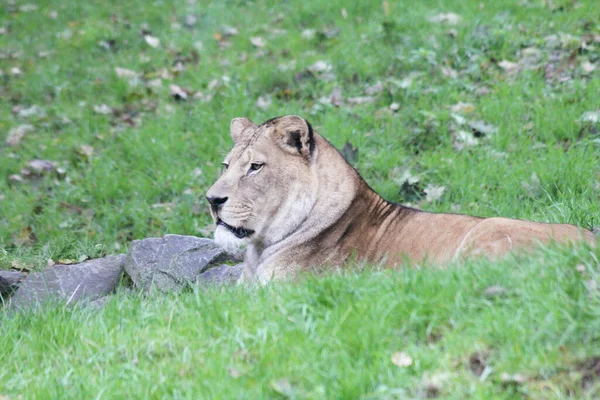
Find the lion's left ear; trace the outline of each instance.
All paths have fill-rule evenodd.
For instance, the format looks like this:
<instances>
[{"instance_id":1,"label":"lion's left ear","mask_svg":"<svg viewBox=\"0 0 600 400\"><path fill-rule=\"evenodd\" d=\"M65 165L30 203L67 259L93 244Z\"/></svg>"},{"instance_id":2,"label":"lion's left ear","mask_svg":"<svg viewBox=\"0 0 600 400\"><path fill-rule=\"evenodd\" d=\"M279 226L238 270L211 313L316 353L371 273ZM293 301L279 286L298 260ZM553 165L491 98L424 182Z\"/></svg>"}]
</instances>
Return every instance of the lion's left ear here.
<instances>
[{"instance_id":1,"label":"lion's left ear","mask_svg":"<svg viewBox=\"0 0 600 400\"><path fill-rule=\"evenodd\" d=\"M308 160L312 157L315 145L314 134L312 127L308 121L298 116L293 115L289 116L283 117L277 127L276 133L280 144L283 149L293 154L299 154Z\"/></svg>"},{"instance_id":2,"label":"lion's left ear","mask_svg":"<svg viewBox=\"0 0 600 400\"><path fill-rule=\"evenodd\" d=\"M247 118L242 117L238 118L231 119L230 128L230 134L235 144L242 138L245 131L250 128L254 128L255 126L253 122Z\"/></svg>"}]
</instances>

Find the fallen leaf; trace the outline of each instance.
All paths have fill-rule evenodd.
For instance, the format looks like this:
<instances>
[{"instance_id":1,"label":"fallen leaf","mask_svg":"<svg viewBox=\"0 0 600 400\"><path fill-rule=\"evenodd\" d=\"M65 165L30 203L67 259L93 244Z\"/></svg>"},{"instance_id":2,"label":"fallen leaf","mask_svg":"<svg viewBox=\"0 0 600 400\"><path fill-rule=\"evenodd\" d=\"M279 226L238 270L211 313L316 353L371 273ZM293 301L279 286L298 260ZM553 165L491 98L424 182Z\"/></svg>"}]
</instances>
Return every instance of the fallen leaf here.
<instances>
[{"instance_id":1,"label":"fallen leaf","mask_svg":"<svg viewBox=\"0 0 600 400\"><path fill-rule=\"evenodd\" d=\"M11 263L11 269L16 270L22 272L27 272L27 273L31 271L31 266L24 264L21 262L17 260L13 260Z\"/></svg>"},{"instance_id":2,"label":"fallen leaf","mask_svg":"<svg viewBox=\"0 0 600 400\"><path fill-rule=\"evenodd\" d=\"M149 46L153 48L158 48L160 45L160 39L151 35L147 34L148 35L144 35L144 39Z\"/></svg>"},{"instance_id":3,"label":"fallen leaf","mask_svg":"<svg viewBox=\"0 0 600 400\"><path fill-rule=\"evenodd\" d=\"M331 64L326 61L320 60L315 62L315 63L308 67L308 70L315 73L327 72L332 70L332 68Z\"/></svg>"},{"instance_id":4,"label":"fallen leaf","mask_svg":"<svg viewBox=\"0 0 600 400\"><path fill-rule=\"evenodd\" d=\"M530 181L522 181L521 186L527 193L530 198L537 198L541 196L543 192L540 181L535 172L533 172L530 178Z\"/></svg>"},{"instance_id":5,"label":"fallen leaf","mask_svg":"<svg viewBox=\"0 0 600 400\"><path fill-rule=\"evenodd\" d=\"M439 397L444 387L447 382L452 376L452 374L446 372L442 372L433 375L425 376L421 382L421 386L423 393L422 397L429 398L434 398Z\"/></svg>"},{"instance_id":6,"label":"fallen leaf","mask_svg":"<svg viewBox=\"0 0 600 400\"><path fill-rule=\"evenodd\" d=\"M469 103L458 102L458 103L452 106L451 107L451 111L454 112L471 113L475 110L475 106L473 104Z\"/></svg>"},{"instance_id":7,"label":"fallen leaf","mask_svg":"<svg viewBox=\"0 0 600 400\"><path fill-rule=\"evenodd\" d=\"M597 68L595 64L593 64L586 60L587 61L582 62L581 67L584 72L584 73L589 74L595 71Z\"/></svg>"},{"instance_id":8,"label":"fallen leaf","mask_svg":"<svg viewBox=\"0 0 600 400\"><path fill-rule=\"evenodd\" d=\"M93 108L94 111L99 114L106 115L112 114L112 110L113 111L111 107L105 104L100 104L102 105L94 105Z\"/></svg>"},{"instance_id":9,"label":"fallen leaf","mask_svg":"<svg viewBox=\"0 0 600 400\"><path fill-rule=\"evenodd\" d=\"M227 369L228 372L231 377L235 379L239 378L242 374L240 370L234 367L230 366Z\"/></svg>"},{"instance_id":10,"label":"fallen leaf","mask_svg":"<svg viewBox=\"0 0 600 400\"><path fill-rule=\"evenodd\" d=\"M304 29L301 34L301 36L304 40L305 39L309 40L314 38L316 34L316 30L314 29Z\"/></svg>"},{"instance_id":11,"label":"fallen leaf","mask_svg":"<svg viewBox=\"0 0 600 400\"><path fill-rule=\"evenodd\" d=\"M397 366L403 368L409 367L413 364L413 360L407 353L403 352L396 352L392 354L391 359L392 363Z\"/></svg>"},{"instance_id":12,"label":"fallen leaf","mask_svg":"<svg viewBox=\"0 0 600 400\"><path fill-rule=\"evenodd\" d=\"M14 183L22 183L25 181L23 177L20 175L16 174L12 174L8 176L8 181Z\"/></svg>"},{"instance_id":13,"label":"fallen leaf","mask_svg":"<svg viewBox=\"0 0 600 400\"><path fill-rule=\"evenodd\" d=\"M441 23L451 25L456 25L460 22L461 18L460 16L454 13L450 12L448 13L441 13L436 15L429 18L429 21L435 23Z\"/></svg>"},{"instance_id":14,"label":"fallen leaf","mask_svg":"<svg viewBox=\"0 0 600 400\"><path fill-rule=\"evenodd\" d=\"M519 373L511 374L504 372L503 372L500 377L501 381L506 384L521 385L527 382L527 378L522 374Z\"/></svg>"},{"instance_id":15,"label":"fallen leaf","mask_svg":"<svg viewBox=\"0 0 600 400\"><path fill-rule=\"evenodd\" d=\"M131 79L132 78L136 78L140 75L138 73L132 70L127 69L118 67L115 67L115 72L119 78Z\"/></svg>"},{"instance_id":16,"label":"fallen leaf","mask_svg":"<svg viewBox=\"0 0 600 400\"><path fill-rule=\"evenodd\" d=\"M293 393L291 384L288 380L284 378L285 379L273 380L271 381L270 385L272 389L273 390L277 393L284 397L289 398L287 397L292 397Z\"/></svg>"},{"instance_id":17,"label":"fallen leaf","mask_svg":"<svg viewBox=\"0 0 600 400\"><path fill-rule=\"evenodd\" d=\"M376 94L381 93L384 89L384 88L383 84L379 81L373 85L369 85L365 87L365 94L372 96Z\"/></svg>"},{"instance_id":18,"label":"fallen leaf","mask_svg":"<svg viewBox=\"0 0 600 400\"><path fill-rule=\"evenodd\" d=\"M465 147L470 147L475 146L479 144L479 140L472 133L463 130L459 130L455 136L455 141L454 146L457 150L461 150Z\"/></svg>"},{"instance_id":19,"label":"fallen leaf","mask_svg":"<svg viewBox=\"0 0 600 400\"><path fill-rule=\"evenodd\" d=\"M254 37L250 37L250 42L255 46L259 48L261 48L265 47L266 43L266 41L263 37L257 36L252 36Z\"/></svg>"},{"instance_id":20,"label":"fallen leaf","mask_svg":"<svg viewBox=\"0 0 600 400\"><path fill-rule=\"evenodd\" d=\"M37 237L31 226L27 226L20 229L19 234L13 234L12 241L15 246L30 246L37 242Z\"/></svg>"},{"instance_id":21,"label":"fallen leaf","mask_svg":"<svg viewBox=\"0 0 600 400\"><path fill-rule=\"evenodd\" d=\"M26 165L38 174L46 173L47 172L51 172L55 167L55 163L51 161L47 160L42 160L34 159L36 160L32 160Z\"/></svg>"},{"instance_id":22,"label":"fallen leaf","mask_svg":"<svg viewBox=\"0 0 600 400\"><path fill-rule=\"evenodd\" d=\"M483 295L486 297L491 298L500 297L505 295L509 292L508 291L507 289L501 286L497 285L493 285L484 290Z\"/></svg>"},{"instance_id":23,"label":"fallen leaf","mask_svg":"<svg viewBox=\"0 0 600 400\"><path fill-rule=\"evenodd\" d=\"M34 131L34 126L27 124L23 125L20 125L10 130L7 137L5 142L7 146L14 147L18 145L26 134L30 132Z\"/></svg>"},{"instance_id":24,"label":"fallen leaf","mask_svg":"<svg viewBox=\"0 0 600 400\"><path fill-rule=\"evenodd\" d=\"M92 156L94 152L94 148L92 146L85 144L83 144L75 149L76 153L85 158L89 160Z\"/></svg>"},{"instance_id":25,"label":"fallen leaf","mask_svg":"<svg viewBox=\"0 0 600 400\"><path fill-rule=\"evenodd\" d=\"M483 137L492 135L498 133L498 127L480 120L476 121L468 121L468 125L471 129L476 137Z\"/></svg>"},{"instance_id":26,"label":"fallen leaf","mask_svg":"<svg viewBox=\"0 0 600 400\"><path fill-rule=\"evenodd\" d=\"M431 203L437 201L442 195L445 190L445 186L435 186L431 184L428 184L424 190L424 191L426 195L426 202Z\"/></svg>"},{"instance_id":27,"label":"fallen leaf","mask_svg":"<svg viewBox=\"0 0 600 400\"><path fill-rule=\"evenodd\" d=\"M258 98L256 102L255 106L263 111L265 111L271 106L272 102L272 98L271 97L267 95L263 95Z\"/></svg>"},{"instance_id":28,"label":"fallen leaf","mask_svg":"<svg viewBox=\"0 0 600 400\"><path fill-rule=\"evenodd\" d=\"M32 117L41 118L45 117L46 113L45 113L44 109L39 106L35 105L26 108L22 108L17 111L17 116L21 118L30 118Z\"/></svg>"},{"instance_id":29,"label":"fallen leaf","mask_svg":"<svg viewBox=\"0 0 600 400\"><path fill-rule=\"evenodd\" d=\"M520 67L518 63L513 62L505 60L501 60L503 61L498 62L498 66L503 69L506 73L510 75L514 74L518 72Z\"/></svg>"},{"instance_id":30,"label":"fallen leaf","mask_svg":"<svg viewBox=\"0 0 600 400\"><path fill-rule=\"evenodd\" d=\"M599 122L600 120L600 111L588 111L583 114L580 119L583 122L593 123L594 124Z\"/></svg>"},{"instance_id":31,"label":"fallen leaf","mask_svg":"<svg viewBox=\"0 0 600 400\"><path fill-rule=\"evenodd\" d=\"M329 99L331 103L335 106L339 107L342 104L343 100L342 88L338 86L333 89L331 94L330 95Z\"/></svg>"},{"instance_id":32,"label":"fallen leaf","mask_svg":"<svg viewBox=\"0 0 600 400\"><path fill-rule=\"evenodd\" d=\"M20 6L19 7L19 11L22 12L31 12L36 11L38 10L38 6L34 4L24 4Z\"/></svg>"},{"instance_id":33,"label":"fallen leaf","mask_svg":"<svg viewBox=\"0 0 600 400\"><path fill-rule=\"evenodd\" d=\"M188 98L188 91L185 90L181 87L177 85L171 83L170 88L170 96L179 101L186 101Z\"/></svg>"},{"instance_id":34,"label":"fallen leaf","mask_svg":"<svg viewBox=\"0 0 600 400\"><path fill-rule=\"evenodd\" d=\"M239 32L237 28L230 26L225 25L221 27L220 32L221 33L223 37L227 37L234 36L238 35Z\"/></svg>"},{"instance_id":35,"label":"fallen leaf","mask_svg":"<svg viewBox=\"0 0 600 400\"><path fill-rule=\"evenodd\" d=\"M374 102L375 98L371 96L358 96L356 97L347 98L346 102L349 104L357 105Z\"/></svg>"}]
</instances>

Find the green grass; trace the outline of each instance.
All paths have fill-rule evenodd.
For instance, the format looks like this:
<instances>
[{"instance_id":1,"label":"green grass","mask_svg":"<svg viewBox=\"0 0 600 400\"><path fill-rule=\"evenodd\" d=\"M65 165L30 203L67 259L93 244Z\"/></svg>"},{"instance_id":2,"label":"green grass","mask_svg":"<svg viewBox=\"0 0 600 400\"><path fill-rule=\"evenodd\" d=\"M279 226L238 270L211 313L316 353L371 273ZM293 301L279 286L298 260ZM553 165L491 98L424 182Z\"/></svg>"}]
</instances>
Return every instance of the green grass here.
<instances>
[{"instance_id":1,"label":"green grass","mask_svg":"<svg viewBox=\"0 0 600 400\"><path fill-rule=\"evenodd\" d=\"M52 261L124 252L130 240L170 233L205 235L211 221L203 196L218 173L220 162L231 145L228 132L230 118L246 115L258 123L276 115L300 114L340 149L347 140L360 149L356 167L377 191L391 201L408 202L426 209L577 224L589 228L600 225L600 125L580 121L585 112L600 111L600 44L592 39L600 34L600 10L593 1L390 1L388 15L381 1L226 1L82 2L72 0L31 2L38 10L19 11L22 1L4 5L0 14L0 70L0 269L16 264L37 270ZM587 385L585 362L600 355L600 297L592 282L600 282L599 250L552 248L527 256L512 257L498 263L474 262L444 270L433 269L374 272L351 268L350 272L257 289L237 288L188 291L179 295L150 297L119 293L101 310L46 306L42 312L0 316L0 396L35 398L259 398L280 396L288 381L293 398L412 398L426 395L426 380L447 374L436 395L447 398L596 398L599 388ZM457 125L454 114L496 126L497 133L480 138L478 145L456 150L455 135L468 127ZM339 87L345 99L364 95L365 87L381 81L384 87L372 103L337 106L321 101ZM512 75L499 66L502 60L522 63L527 48L538 49L538 66ZM21 172L33 158L54 161L67 175L53 171L35 179ZM488 375L482 381L469 370L469 357L477 351L487 354ZM212 98L176 103L169 95L170 83ZM27 123L35 126L16 147L3 146L10 129ZM318 61L330 62L334 79L313 78L304 71ZM462 16L456 27L429 21L430 16L450 11ZM396 351L408 352L415 362L408 368L395 367L389 358ZM138 86L116 76L116 66L141 73ZM438 201L427 202L422 192L429 185L446 187ZM400 190L403 167L420 179L410 190ZM502 372L523 374L528 381L521 385L502 383ZM220 43L213 36L227 24L240 32ZM491 299L482 294L492 284L507 288L507 295ZM159 49L148 46L140 33L145 30L161 40ZM16 111L37 105L45 115L23 117ZM266 38L267 45L259 50L249 42L250 35ZM267 95L273 100L267 109L256 108L257 97ZM473 104L472 112L451 111L458 102ZM115 110L112 115L98 114L93 107L105 104ZM194 13L197 24L187 29L183 19ZM306 28L317 31L311 40L301 36ZM93 146L91 157L81 153L81 145ZM393 101L401 107L393 114L388 107ZM159 87L146 87L152 79L160 79ZM23 183L8 179L20 173ZM172 70L182 60L184 71ZM587 62L597 69L586 73Z\"/></svg>"}]
</instances>

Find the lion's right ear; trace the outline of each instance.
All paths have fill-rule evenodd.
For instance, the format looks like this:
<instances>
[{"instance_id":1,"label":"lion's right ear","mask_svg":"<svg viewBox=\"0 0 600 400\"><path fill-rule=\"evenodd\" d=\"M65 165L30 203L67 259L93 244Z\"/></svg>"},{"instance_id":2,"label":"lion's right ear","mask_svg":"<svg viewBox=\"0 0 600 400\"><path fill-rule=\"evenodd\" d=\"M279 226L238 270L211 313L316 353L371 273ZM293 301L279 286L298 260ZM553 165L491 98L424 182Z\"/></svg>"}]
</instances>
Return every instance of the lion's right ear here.
<instances>
[{"instance_id":1,"label":"lion's right ear","mask_svg":"<svg viewBox=\"0 0 600 400\"><path fill-rule=\"evenodd\" d=\"M243 136L243 134L248 128L255 127L254 123L247 118L241 117L239 118L235 118L231 120L230 129L230 134L234 142L237 143Z\"/></svg>"}]
</instances>

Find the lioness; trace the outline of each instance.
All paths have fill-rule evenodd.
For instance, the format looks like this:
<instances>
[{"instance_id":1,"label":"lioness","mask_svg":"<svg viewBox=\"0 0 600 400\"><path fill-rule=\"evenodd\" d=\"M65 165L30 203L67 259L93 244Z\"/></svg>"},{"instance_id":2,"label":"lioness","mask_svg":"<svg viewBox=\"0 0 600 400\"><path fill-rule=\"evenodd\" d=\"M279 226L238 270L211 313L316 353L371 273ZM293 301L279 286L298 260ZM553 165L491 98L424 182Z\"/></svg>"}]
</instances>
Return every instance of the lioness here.
<instances>
[{"instance_id":1,"label":"lioness","mask_svg":"<svg viewBox=\"0 0 600 400\"><path fill-rule=\"evenodd\" d=\"M206 194L216 226L215 240L226 247L236 247L245 242L247 246L241 280L257 280L261 282L293 276L300 270L326 265L339 266L352 255L369 262L396 265L406 258L417 261L426 259L436 263L445 263L461 257L480 255L496 257L514 249L532 247L535 243L553 240L561 242L584 240L595 244L595 236L590 232L572 225L539 223L505 218L482 218L464 215L425 212L386 201L370 188L357 172L329 142L316 132L306 120L297 116L285 116L269 120L258 126L245 117L231 120L230 133L235 145L223 161L224 172Z\"/></svg>"}]
</instances>

